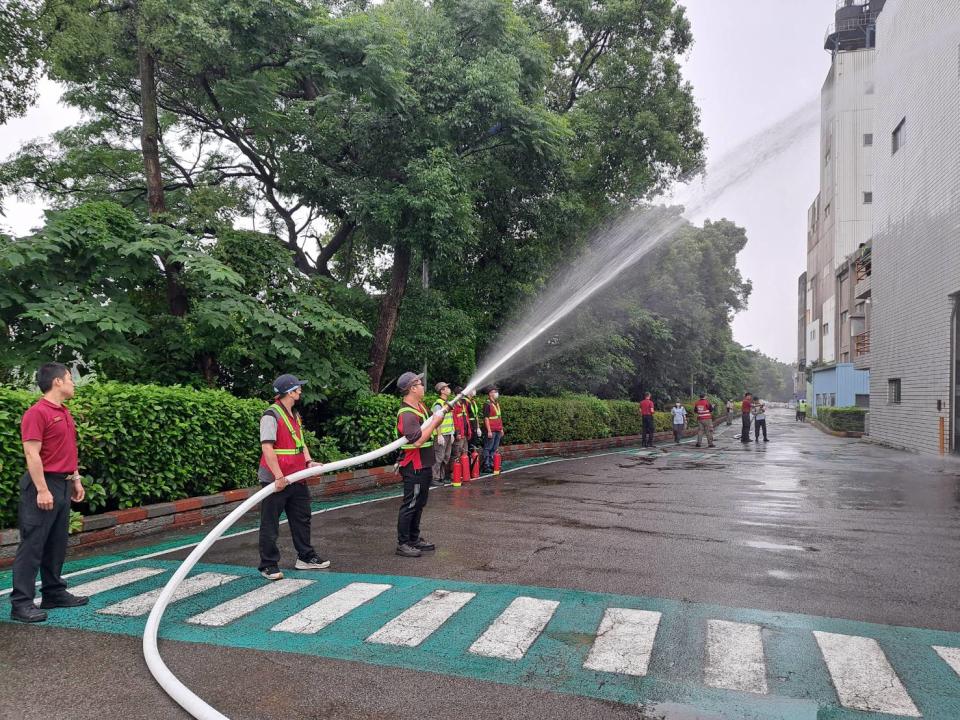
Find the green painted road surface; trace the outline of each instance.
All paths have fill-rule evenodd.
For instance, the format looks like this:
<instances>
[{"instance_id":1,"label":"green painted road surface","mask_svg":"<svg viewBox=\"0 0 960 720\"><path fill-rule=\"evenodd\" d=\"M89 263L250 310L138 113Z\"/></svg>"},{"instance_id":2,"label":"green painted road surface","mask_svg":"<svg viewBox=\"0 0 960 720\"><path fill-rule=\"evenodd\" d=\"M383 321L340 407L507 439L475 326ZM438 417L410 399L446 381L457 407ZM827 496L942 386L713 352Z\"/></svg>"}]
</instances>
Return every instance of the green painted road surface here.
<instances>
[{"instance_id":1,"label":"green painted road surface","mask_svg":"<svg viewBox=\"0 0 960 720\"><path fill-rule=\"evenodd\" d=\"M340 659L520 686L652 708L682 704L727 718L766 720L877 720L904 716L954 720L960 717L960 633L890 626L794 614L765 612L675 601L549 588L482 584L412 577L290 571L280 583L266 583L252 567L200 564L194 570L163 618L161 639ZM141 636L153 599L179 563L160 559L144 559L103 570L86 572L75 580L72 589L92 597L88 607L51 611L47 626L131 636Z\"/></svg>"}]
</instances>

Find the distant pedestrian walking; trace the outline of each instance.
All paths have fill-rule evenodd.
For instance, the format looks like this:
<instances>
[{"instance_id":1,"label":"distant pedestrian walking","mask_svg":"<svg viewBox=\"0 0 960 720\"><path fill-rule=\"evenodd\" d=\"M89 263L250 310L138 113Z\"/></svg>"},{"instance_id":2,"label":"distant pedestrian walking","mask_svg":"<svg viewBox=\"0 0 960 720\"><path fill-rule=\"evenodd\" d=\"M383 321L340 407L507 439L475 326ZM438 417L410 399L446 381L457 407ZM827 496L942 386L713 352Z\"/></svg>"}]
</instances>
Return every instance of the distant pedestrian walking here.
<instances>
[{"instance_id":1,"label":"distant pedestrian walking","mask_svg":"<svg viewBox=\"0 0 960 720\"><path fill-rule=\"evenodd\" d=\"M735 407L733 400L728 400L725 407L726 411L726 419L725 417L726 425L728 426L732 425L733 414Z\"/></svg>"},{"instance_id":2,"label":"distant pedestrian walking","mask_svg":"<svg viewBox=\"0 0 960 720\"><path fill-rule=\"evenodd\" d=\"M647 392L640 404L640 410L642 418L642 447L654 447L654 435L655 425L654 416L655 408L649 392Z\"/></svg>"},{"instance_id":3,"label":"distant pedestrian walking","mask_svg":"<svg viewBox=\"0 0 960 720\"><path fill-rule=\"evenodd\" d=\"M742 416L742 428L740 438L741 443L750 443L750 436L752 420L751 412L752 408L752 393L746 392L743 398L741 410Z\"/></svg>"},{"instance_id":4,"label":"distant pedestrian walking","mask_svg":"<svg viewBox=\"0 0 960 720\"><path fill-rule=\"evenodd\" d=\"M713 421L712 419L714 407L706 398L705 394L701 393L698 401L694 404L694 409L698 422L698 433L696 446L701 448L703 436L706 435L709 448L715 447L713 435Z\"/></svg>"},{"instance_id":5,"label":"distant pedestrian walking","mask_svg":"<svg viewBox=\"0 0 960 720\"><path fill-rule=\"evenodd\" d=\"M762 430L764 443L768 441L767 434L765 410L766 410L765 403L760 399L755 405L754 403L752 410L754 417L754 422L755 442L759 442L759 438Z\"/></svg>"},{"instance_id":6,"label":"distant pedestrian walking","mask_svg":"<svg viewBox=\"0 0 960 720\"><path fill-rule=\"evenodd\" d=\"M805 398L799 401L796 406L796 421L805 422L806 415L807 411L807 403Z\"/></svg>"},{"instance_id":7,"label":"distant pedestrian walking","mask_svg":"<svg viewBox=\"0 0 960 720\"><path fill-rule=\"evenodd\" d=\"M676 444L680 444L680 441L684 433L686 425L686 409L678 399L671 410L674 439Z\"/></svg>"}]
</instances>

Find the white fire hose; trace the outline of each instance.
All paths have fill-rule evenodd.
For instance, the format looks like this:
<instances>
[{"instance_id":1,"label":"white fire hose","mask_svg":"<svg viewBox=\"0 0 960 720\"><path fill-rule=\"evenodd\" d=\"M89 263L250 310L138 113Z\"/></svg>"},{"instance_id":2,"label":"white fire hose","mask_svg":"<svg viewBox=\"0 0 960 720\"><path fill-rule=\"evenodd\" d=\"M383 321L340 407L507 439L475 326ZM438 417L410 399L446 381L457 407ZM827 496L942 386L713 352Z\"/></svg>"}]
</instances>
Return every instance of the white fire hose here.
<instances>
[{"instance_id":1,"label":"white fire hose","mask_svg":"<svg viewBox=\"0 0 960 720\"><path fill-rule=\"evenodd\" d=\"M143 652L148 668L158 683L173 699L197 720L229 720L226 716L216 710L187 687L172 673L160 656L157 645L158 630L163 615L174 593L192 569L215 542L247 512L275 490L275 484L271 483L248 498L218 523L215 527L191 552L178 568L164 587L150 613L145 626L143 640ZM286 479L290 482L297 482L316 475L334 472L366 463L388 454L406 444L407 440L402 437L387 445L356 457L337 461L291 474ZM437 413L441 416L465 395L466 391L446 403L445 408ZM425 427L429 419L420 427Z\"/></svg>"}]
</instances>

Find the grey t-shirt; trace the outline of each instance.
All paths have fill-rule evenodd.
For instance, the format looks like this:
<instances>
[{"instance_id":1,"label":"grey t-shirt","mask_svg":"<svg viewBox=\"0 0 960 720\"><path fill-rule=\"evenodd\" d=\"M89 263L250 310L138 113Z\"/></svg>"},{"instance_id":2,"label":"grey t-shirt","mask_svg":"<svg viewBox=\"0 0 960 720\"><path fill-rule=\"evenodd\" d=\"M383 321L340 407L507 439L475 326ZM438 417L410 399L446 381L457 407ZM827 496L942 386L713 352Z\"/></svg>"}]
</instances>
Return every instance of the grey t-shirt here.
<instances>
[{"instance_id":1,"label":"grey t-shirt","mask_svg":"<svg viewBox=\"0 0 960 720\"><path fill-rule=\"evenodd\" d=\"M278 424L277 418L270 413L266 413L261 417L260 424L260 443L276 443ZM262 466L258 466L258 479L262 485L272 483L275 479L272 472L269 468Z\"/></svg>"}]
</instances>

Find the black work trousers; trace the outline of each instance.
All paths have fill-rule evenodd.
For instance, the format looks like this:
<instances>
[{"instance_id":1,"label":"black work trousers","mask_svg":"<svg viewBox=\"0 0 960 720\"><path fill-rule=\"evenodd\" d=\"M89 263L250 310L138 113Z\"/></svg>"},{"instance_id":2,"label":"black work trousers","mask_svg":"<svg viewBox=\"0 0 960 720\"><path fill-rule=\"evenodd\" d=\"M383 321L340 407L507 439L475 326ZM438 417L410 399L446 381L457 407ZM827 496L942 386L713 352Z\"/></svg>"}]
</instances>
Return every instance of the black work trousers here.
<instances>
[{"instance_id":1,"label":"black work trousers","mask_svg":"<svg viewBox=\"0 0 960 720\"><path fill-rule=\"evenodd\" d=\"M410 463L399 468L403 482L403 501L399 511L397 531L398 537L398 544L408 544L417 542L420 538L420 523L423 510L427 503L431 484L432 470L429 466L416 471Z\"/></svg>"},{"instance_id":2,"label":"black work trousers","mask_svg":"<svg viewBox=\"0 0 960 720\"><path fill-rule=\"evenodd\" d=\"M259 534L260 570L277 566L280 559L280 552L277 544L281 512L286 514L294 546L299 559L306 560L315 554L311 541L311 504L309 490L301 481L289 484L282 490L267 496L262 502L260 510L260 530Z\"/></svg>"},{"instance_id":3,"label":"black work trousers","mask_svg":"<svg viewBox=\"0 0 960 720\"><path fill-rule=\"evenodd\" d=\"M655 427L653 415L642 415L642 443L643 447L653 447L654 443L654 433Z\"/></svg>"},{"instance_id":4,"label":"black work trousers","mask_svg":"<svg viewBox=\"0 0 960 720\"><path fill-rule=\"evenodd\" d=\"M740 439L742 443L748 443L752 440L750 439L751 427L751 417L750 413L742 413L742 426L741 437Z\"/></svg>"},{"instance_id":5,"label":"black work trousers","mask_svg":"<svg viewBox=\"0 0 960 720\"><path fill-rule=\"evenodd\" d=\"M67 586L61 575L67 547L69 523L71 486L66 473L44 473L48 488L53 497L54 505L52 510L42 510L37 505L37 489L27 472L20 478L20 497L18 515L20 539L13 566L13 589L11 595L11 604L19 609L30 605L34 602L36 577L39 569L41 580L41 592L48 597L54 597L65 592Z\"/></svg>"},{"instance_id":6,"label":"black work trousers","mask_svg":"<svg viewBox=\"0 0 960 720\"><path fill-rule=\"evenodd\" d=\"M755 439L759 440L761 433L761 429L765 442L767 439L767 430L766 423L765 419L757 419L755 422Z\"/></svg>"}]
</instances>

